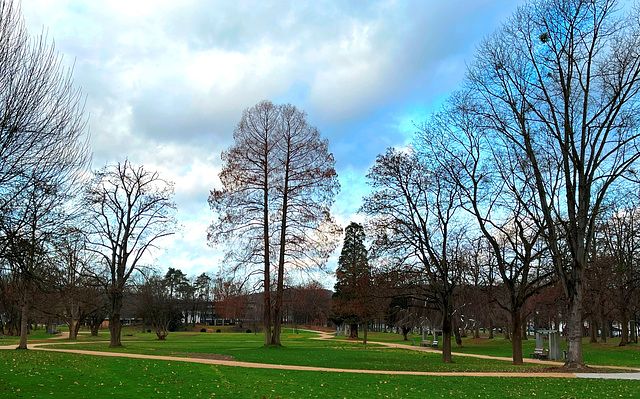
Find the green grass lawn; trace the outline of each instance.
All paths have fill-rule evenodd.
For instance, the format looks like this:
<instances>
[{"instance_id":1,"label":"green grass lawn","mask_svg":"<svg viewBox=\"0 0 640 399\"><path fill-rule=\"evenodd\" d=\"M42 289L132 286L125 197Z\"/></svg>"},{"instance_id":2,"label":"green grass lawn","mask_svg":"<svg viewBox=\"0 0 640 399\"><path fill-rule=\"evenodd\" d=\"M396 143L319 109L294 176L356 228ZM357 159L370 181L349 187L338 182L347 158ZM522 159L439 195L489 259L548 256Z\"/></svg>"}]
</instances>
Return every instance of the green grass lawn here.
<instances>
[{"instance_id":1,"label":"green grass lawn","mask_svg":"<svg viewBox=\"0 0 640 399\"><path fill-rule=\"evenodd\" d=\"M139 398L160 397L183 398L370 398L378 397L391 398L455 397L460 398L508 398L517 396L567 398L606 398L635 397L640 390L640 381L516 378L391 376L294 371L264 370L136 359L112 358L96 358L86 355L0 350L0 397L40 398L45 397L66 398L89 397L130 397Z\"/></svg>"},{"instance_id":2,"label":"green grass lawn","mask_svg":"<svg viewBox=\"0 0 640 399\"><path fill-rule=\"evenodd\" d=\"M96 341L109 341L109 330L101 330L98 337L91 337L85 330L79 334L79 344L73 348L92 350L106 350L175 356L189 356L196 353L228 355L239 361L303 365L307 366L316 365L326 367L382 369L413 370L419 371L474 370L483 371L496 370L503 371L520 370L502 362L483 361L462 357L456 357L454 353L467 353L506 357L511 357L511 342L501 337L492 339L463 338L463 348L457 348L453 342L454 365L442 365L439 355L425 354L382 348L374 344L367 345L366 350L360 343L335 340L330 342L310 340L316 333L299 330L297 334L292 334L292 330L284 330L285 348L263 348L264 335L249 333L212 333L178 332L171 333L165 342L157 341L155 334L144 332L139 328L125 327L122 338L125 348L114 350L101 343L87 344ZM586 364L612 366L640 367L640 345L632 344L622 347L618 347L619 339L609 339L607 343L590 344L585 337L583 349ZM409 341L403 341L401 334L369 333L369 341L388 342L408 345L420 343L422 336L409 334ZM29 335L29 343L45 342L55 337L39 330ZM523 340L523 354L525 358L535 350L535 339ZM4 337L0 342L0 346L18 344L18 337ZM354 362L344 362L345 357L352 358ZM566 350L566 342L562 341L561 348Z\"/></svg>"},{"instance_id":3,"label":"green grass lawn","mask_svg":"<svg viewBox=\"0 0 640 399\"><path fill-rule=\"evenodd\" d=\"M57 336L57 335L46 334L46 333L41 331L37 331L28 335L28 342L41 342L49 340ZM19 336L5 336L0 339L0 346L15 344L18 345L20 338Z\"/></svg>"},{"instance_id":4,"label":"green grass lawn","mask_svg":"<svg viewBox=\"0 0 640 399\"><path fill-rule=\"evenodd\" d=\"M640 368L640 345L635 344L619 347L620 338L608 339L607 343L590 344L587 337L583 341L583 356L585 363L593 365L635 367ZM512 357L512 351L511 342L501 337L491 339L483 338L475 339L468 337L463 339L463 348L458 348L452 341L452 353L466 353L502 357ZM410 345L414 342L418 346L422 339L421 335L408 335L408 341L403 341L402 335L390 333L369 333L368 339L372 341L389 342ZM529 354L534 352L535 346L535 339L522 340L523 348L523 357L528 358ZM561 350L566 350L566 343L563 339L561 343ZM427 340L432 340L432 336L427 336ZM545 347L548 348L548 341L545 341ZM441 341L438 348L442 348Z\"/></svg>"},{"instance_id":5,"label":"green grass lawn","mask_svg":"<svg viewBox=\"0 0 640 399\"><path fill-rule=\"evenodd\" d=\"M105 397L246 398L371 398L375 397L396 398L453 397L493 398L528 397L581 398L636 397L640 391L640 381L592 380L553 378L507 378L399 376L320 372L252 369L143 359L109 358L51 352L3 350L0 354L0 397L42 398ZM454 356L454 365L442 365L439 354L429 354L350 342L311 340L317 334L301 331L297 335L286 329L283 335L283 348L263 348L263 336L243 333L197 333L189 332L171 333L166 342L157 341L154 334L126 328L123 332L124 347L116 351L177 356L192 356L196 354L213 354L228 355L240 361L381 370L458 371L469 370L504 371L524 369L502 361L490 361ZM602 364L620 359L630 362L635 347L617 348L614 343L604 345L585 345L585 352L594 359L601 358ZM500 339L479 341L467 339L463 350L491 354L510 355L510 342ZM109 350L106 344L92 341L109 339L108 331L101 331L98 338L82 333L73 348ZM401 342L401 336L375 333L369 339L390 342ZM52 345L59 346L55 340Z\"/></svg>"},{"instance_id":6,"label":"green grass lawn","mask_svg":"<svg viewBox=\"0 0 640 399\"><path fill-rule=\"evenodd\" d=\"M439 353L426 353L400 349L392 349L375 345L364 346L358 342L329 341L310 340L318 334L301 331L296 335L289 330L284 330L282 338L284 346L280 348L263 347L263 335L235 333L171 333L165 341L156 341L154 335L146 333L125 334L123 338L123 348L108 348L108 343L80 343L73 345L74 349L136 353L169 356L198 356L202 354L213 354L231 356L235 360L248 362L341 368L380 370L444 371L519 371L543 367L538 365L514 366L507 362L496 360L484 360L466 357L454 357L454 364L443 364ZM68 345L52 345L51 348L68 348Z\"/></svg>"}]
</instances>

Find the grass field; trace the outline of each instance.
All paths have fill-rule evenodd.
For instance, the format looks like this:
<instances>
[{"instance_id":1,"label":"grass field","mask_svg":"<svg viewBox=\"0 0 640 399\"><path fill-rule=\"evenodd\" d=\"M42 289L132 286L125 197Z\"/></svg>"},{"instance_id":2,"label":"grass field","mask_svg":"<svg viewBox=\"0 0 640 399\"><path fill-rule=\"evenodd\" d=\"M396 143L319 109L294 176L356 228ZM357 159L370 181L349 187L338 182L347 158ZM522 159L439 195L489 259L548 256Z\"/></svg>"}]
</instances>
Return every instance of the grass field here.
<instances>
[{"instance_id":1,"label":"grass field","mask_svg":"<svg viewBox=\"0 0 640 399\"><path fill-rule=\"evenodd\" d=\"M640 344L631 344L622 347L618 346L620 338L608 339L608 343L590 343L586 337L583 341L583 355L585 363L594 365L640 367ZM454 341L452 345L452 353L466 353L505 357L512 357L511 341L502 338L489 339L485 338L476 339L470 338L463 338L463 348L457 348ZM369 333L369 340L374 341L389 342L410 345L414 342L418 345L422 339L420 335L408 335L408 341L403 341L402 335L389 333ZM528 357L529 353L533 353L535 348L535 339L523 340L523 357ZM561 349L566 351L566 343L563 339L561 343ZM545 347L548 348L548 342L545 342ZM431 335L426 338L432 340Z\"/></svg>"},{"instance_id":2,"label":"grass field","mask_svg":"<svg viewBox=\"0 0 640 399\"><path fill-rule=\"evenodd\" d=\"M184 363L176 361L95 357L84 355L30 351L1 350L0 355L0 397L42 398L105 397L245 398L370 398L375 397L398 398L460 397L486 398L531 397L578 398L639 397L640 381L595 380L552 378L442 377L362 374L298 371L268 370ZM442 365L439 354L428 354L349 342L311 340L315 333L286 331L283 337L284 348L263 348L263 335L240 333L171 333L166 342L157 341L154 334L125 328L123 339L124 347L117 351L182 357L207 354L226 355L242 361L380 370L458 371L469 370L499 371L522 370L502 361L490 361L454 356L454 365ZM634 346L618 352L612 344L589 349L590 356L614 362L618 358L630 363L627 352L638 351ZM503 355L507 341L498 339L479 342L467 339L464 350ZM97 340L108 340L108 331L102 331L97 339L81 333L77 344L71 345L75 349L109 350L106 343L91 342ZM396 334L370 335L371 340L397 342L401 340ZM3 339L0 345L17 342L13 339ZM43 339L39 334L29 337Z\"/></svg>"},{"instance_id":3,"label":"grass field","mask_svg":"<svg viewBox=\"0 0 640 399\"><path fill-rule=\"evenodd\" d=\"M28 342L35 342L46 341L52 338L52 335L48 334L44 332L37 331L28 335ZM20 337L16 336L5 336L0 339L0 345L7 345L15 343L17 345L19 342Z\"/></svg>"},{"instance_id":4,"label":"grass field","mask_svg":"<svg viewBox=\"0 0 640 399\"><path fill-rule=\"evenodd\" d=\"M137 398L161 397L182 398L363 398L417 398L440 397L473 398L506 398L524 396L563 398L605 398L636 397L640 389L640 381L519 378L390 376L293 371L263 370L161 361L115 358L95 358L91 356L31 351L0 351L0 397L44 398L108 397Z\"/></svg>"},{"instance_id":5,"label":"grass field","mask_svg":"<svg viewBox=\"0 0 640 399\"><path fill-rule=\"evenodd\" d=\"M484 360L466 357L454 357L454 364L443 364L439 353L418 353L407 350L386 348L375 345L364 346L356 342L310 340L316 333L300 331L297 335L286 330L283 334L284 348L263 347L263 335L232 333L211 334L197 333L173 333L163 342L154 340L155 335L136 333L123 337L123 348L109 348L107 343L79 343L73 346L74 349L137 353L152 355L175 356L189 356L197 354L212 354L232 356L234 360L249 362L292 365L382 370L430 371L521 371L523 367L516 367L507 362L495 360ZM526 365L524 368L530 369L543 368L538 365ZM67 345L53 345L52 348L63 348Z\"/></svg>"}]
</instances>

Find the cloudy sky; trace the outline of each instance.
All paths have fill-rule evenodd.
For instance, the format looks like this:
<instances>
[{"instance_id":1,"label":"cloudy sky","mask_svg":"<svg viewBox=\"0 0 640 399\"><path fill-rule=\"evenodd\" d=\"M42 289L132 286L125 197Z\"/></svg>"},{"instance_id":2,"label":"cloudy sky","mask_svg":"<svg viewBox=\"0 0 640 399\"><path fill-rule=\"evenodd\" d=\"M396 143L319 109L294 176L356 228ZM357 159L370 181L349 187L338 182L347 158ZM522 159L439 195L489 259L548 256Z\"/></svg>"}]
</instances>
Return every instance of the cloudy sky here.
<instances>
[{"instance_id":1,"label":"cloudy sky","mask_svg":"<svg viewBox=\"0 0 640 399\"><path fill-rule=\"evenodd\" d=\"M157 254L157 265L162 269L176 267L191 275L218 270L222 249L208 248L205 231L212 217L206 200L212 187L219 187L220 153L232 143L232 132L244 109L264 99L293 104L308 112L308 120L329 139L342 189L332 210L344 227L353 218L367 189L365 176L378 154L391 146L401 146L411 140L414 122L421 122L458 86L480 40L495 30L523 0L343 1L277 1L145 0L22 0L24 18L31 34L47 33L69 65L74 65L74 79L87 96L94 169L127 158L174 181L182 231L166 243L167 251Z\"/></svg>"}]
</instances>

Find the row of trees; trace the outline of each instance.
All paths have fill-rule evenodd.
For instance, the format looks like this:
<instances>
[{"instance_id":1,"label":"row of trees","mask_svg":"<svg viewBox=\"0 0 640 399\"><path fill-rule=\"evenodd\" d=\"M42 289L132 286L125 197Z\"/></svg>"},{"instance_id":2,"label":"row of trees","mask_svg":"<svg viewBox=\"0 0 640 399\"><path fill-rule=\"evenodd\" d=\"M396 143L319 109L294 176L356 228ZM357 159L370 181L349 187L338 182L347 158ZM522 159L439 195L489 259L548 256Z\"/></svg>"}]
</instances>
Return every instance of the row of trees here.
<instances>
[{"instance_id":1,"label":"row of trees","mask_svg":"<svg viewBox=\"0 0 640 399\"><path fill-rule=\"evenodd\" d=\"M295 283L285 284L285 289L283 295L283 303L282 322L286 324L322 327L331 324L331 291L327 290L318 281L311 281L303 284ZM236 291L231 295L227 296L223 294L214 299L214 303L216 314L223 318L232 320L238 324L252 327L257 332L263 324L264 302L263 292L248 292L244 290ZM228 279L226 283L232 283Z\"/></svg>"},{"instance_id":2,"label":"row of trees","mask_svg":"<svg viewBox=\"0 0 640 399\"><path fill-rule=\"evenodd\" d=\"M26 330L32 292L38 292L42 270L51 266L47 255L52 253L51 246L60 241L68 223L74 216L74 201L82 175L90 160L81 93L73 87L70 72L62 66L60 58L43 36L31 39L28 35L18 8L10 1L1 1L0 6L0 105L0 256L3 272L12 274L12 289L19 294L17 305L22 315L20 348L26 348Z\"/></svg>"},{"instance_id":3,"label":"row of trees","mask_svg":"<svg viewBox=\"0 0 640 399\"><path fill-rule=\"evenodd\" d=\"M165 303L173 305L177 294L181 303L191 302L196 309L205 300L200 287L210 283L197 280L193 286L178 269L170 269L165 277L153 276L150 254L164 238L175 231L173 184L164 180L156 173L126 161L89 173L90 153L80 91L74 88L70 71L62 67L61 58L43 36L31 40L25 29L20 10L12 1L1 1L0 6L0 108L0 191L0 253L3 307L3 325L17 313L21 318L21 348L25 348L30 314L35 313L64 319L69 324L72 338L84 320L95 315L96 320L108 316L112 346L120 346L121 314L126 294L130 295L132 281L148 275L139 296L146 298L146 314L174 313ZM328 143L306 120L306 115L291 105L276 105L265 101L245 111L234 133L236 144L222 155L225 165L220 176L225 188L211 192L210 204L219 217L211 226L209 236L212 243L232 240L227 259L236 271L245 268L249 277L244 281L222 282L221 287L229 292L218 307L229 310L241 304L235 299L251 282L264 286L265 343L279 345L282 315L285 298L285 270L321 268L336 246L340 230L328 211L339 189L333 157L328 151ZM275 298L271 297L271 264L276 264ZM262 264L260 282L251 280L255 264ZM183 318L194 318L198 310L193 310Z\"/></svg>"},{"instance_id":4,"label":"row of trees","mask_svg":"<svg viewBox=\"0 0 640 399\"><path fill-rule=\"evenodd\" d=\"M15 246L5 246L1 259L3 266L0 273L3 302L2 315L8 325L17 312L21 318L20 334L21 338L20 349L26 349L28 321L33 310L52 319L62 319L70 326L70 338L75 338L79 327L87 318L94 317L98 325L108 316L112 347L120 345L120 318L124 297L134 279L138 279L151 268L141 262L161 238L172 233L175 223L172 215L174 208L166 188L159 190L157 184L165 185L157 176L126 162L97 172L81 194L77 204L62 203L65 212L46 214L56 228L55 235L46 230L47 224L33 224L28 232L32 241L24 241ZM4 230L3 240L15 239ZM22 220L13 215L10 221L17 223ZM38 211L43 212L47 209L34 207ZM6 214L3 223L7 223Z\"/></svg>"},{"instance_id":5,"label":"row of trees","mask_svg":"<svg viewBox=\"0 0 640 399\"><path fill-rule=\"evenodd\" d=\"M57 287L65 307L64 318L71 318L74 332L84 306L91 307L83 291L86 287L101 286L109 302L108 309L112 346L120 345L120 312L126 285L158 241L175 231L173 185L161 179L158 174L133 165L127 161L89 173L91 159L81 92L73 86L71 70L63 67L61 58L44 36L29 37L18 6L12 1L0 1L0 147L0 272L3 302L13 300L7 314L19 313L21 318L19 349L26 349L28 320L37 296Z\"/></svg>"},{"instance_id":6,"label":"row of trees","mask_svg":"<svg viewBox=\"0 0 640 399\"><path fill-rule=\"evenodd\" d=\"M501 276L488 241L482 237L464 236L457 252L462 275L452 294L451 324L456 343L462 344L461 338L471 331L476 339L481 329L489 332L489 338L494 338L494 331L501 330L514 346L514 362L522 361L521 341L533 330L554 328L562 330L566 323L567 303L560 283L549 274L553 267L549 258L541 258L534 267L550 277L536 287L518 308L513 306L513 289ZM364 227L352 222L346 229L345 239L337 271L337 281L332 302L332 321L337 324L348 324L352 339L357 339L359 325L364 328L364 344L367 339L367 328L374 328L379 331L393 329L404 334L418 329L434 332L442 329L442 310L428 283L418 278L412 271L399 267L385 267L381 260L361 255L366 253ZM620 346L637 340L640 303L640 266L637 261L619 262L621 257L638 259L637 247L633 247L640 237L640 230L632 224L637 218L625 212L619 212L600 224L597 243L598 252L594 254L586 273L584 325L580 336L591 335L591 342L597 342L598 335L604 343L613 333L620 336ZM610 241L623 243L628 249L621 251L619 246L611 247Z\"/></svg>"},{"instance_id":7,"label":"row of trees","mask_svg":"<svg viewBox=\"0 0 640 399\"><path fill-rule=\"evenodd\" d=\"M589 273L617 275L626 299L637 289L638 277L631 249L636 241L623 234L637 235L632 228L623 233L618 229L632 221L639 203L621 204L618 200L637 193L638 127L638 96L640 73L640 37L638 8L624 14L618 1L609 0L585 1L543 0L530 2L519 9L501 29L483 41L474 62L470 64L463 88L451 96L443 109L420 126L413 145L403 150L390 149L377 159L368 176L372 189L361 210L369 217L372 256L386 269L396 273L417 299L438 304L442 315L443 361L450 362L450 337L455 298L470 269L478 268L504 288L500 305L510 311L514 363L522 364L521 341L522 312L528 299L552 283L561 286L567 308L562 317L567 329L568 367L582 367L582 339L586 285ZM622 323L626 326L628 311L621 307ZM617 268L600 269L604 261L615 264Z\"/></svg>"},{"instance_id":8,"label":"row of trees","mask_svg":"<svg viewBox=\"0 0 640 399\"><path fill-rule=\"evenodd\" d=\"M215 325L227 322L256 325L257 319L255 312L258 298L250 296L236 284L220 276L211 277L205 273L189 277L179 269L170 268L163 276L154 272L146 276L138 272L124 288L121 312L123 319L142 324L143 329L152 328L160 340L164 340L170 331L193 328L197 325ZM108 294L90 275L73 268L67 270L53 268L42 271L41 283L46 288L30 293L29 325L40 324L49 325L62 321L69 327L70 339L75 339L81 326L89 326L93 335L97 335L104 320L109 318L111 302ZM306 324L314 321L323 324L327 322L329 307L329 294L316 284L287 291L284 301L290 320ZM0 289L4 294L0 303L0 334L19 335L20 323L20 309L15 306L22 294L16 291L10 274L1 273L0 278Z\"/></svg>"},{"instance_id":9,"label":"row of trees","mask_svg":"<svg viewBox=\"0 0 640 399\"><path fill-rule=\"evenodd\" d=\"M352 273L346 265L374 264L411 301L436 304L441 312L445 362L451 362L450 342L455 304L466 281L485 274L491 285L503 287L497 301L510 313L514 362L521 365L522 314L529 300L551 285L561 287L567 309L562 317L568 333L568 367L582 367L582 337L587 273L602 273L594 264L615 263L620 271L634 269L632 258L624 258L620 252L628 249L628 239L615 238L615 230L605 230L633 214L637 204L620 204L616 201L637 191L636 166L639 157L638 98L640 71L639 8L627 11L617 0L534 0L521 7L496 33L482 41L475 61L471 63L462 89L452 95L443 108L419 127L413 144L404 150L391 149L378 157L368 176L373 192L365 198L361 212L368 216L367 228L372 236L368 255L362 246L341 255L337 300L355 301L340 279L352 278L352 286L370 286L375 272ZM287 235L299 214L299 226L314 229L328 225L328 209L337 187L331 156L296 108L263 102L246 111L235 132L235 144L223 155L222 190L213 190L209 203L218 216L209 230L211 242L234 242L233 260L255 273L254 264L259 264L265 303L266 344L280 342L270 337L272 316L276 325L281 321L280 299L276 299L275 316L270 313L271 260L278 263L276 298L282 297L282 278L288 258L297 266L323 262L334 246L334 239L314 240L312 246L294 246L308 241L308 234ZM637 283L636 274L615 272L628 298ZM348 238L362 237L361 227L351 225ZM298 184L289 185L294 168L300 168ZM289 208L296 195L302 200L300 208Z\"/></svg>"}]
</instances>

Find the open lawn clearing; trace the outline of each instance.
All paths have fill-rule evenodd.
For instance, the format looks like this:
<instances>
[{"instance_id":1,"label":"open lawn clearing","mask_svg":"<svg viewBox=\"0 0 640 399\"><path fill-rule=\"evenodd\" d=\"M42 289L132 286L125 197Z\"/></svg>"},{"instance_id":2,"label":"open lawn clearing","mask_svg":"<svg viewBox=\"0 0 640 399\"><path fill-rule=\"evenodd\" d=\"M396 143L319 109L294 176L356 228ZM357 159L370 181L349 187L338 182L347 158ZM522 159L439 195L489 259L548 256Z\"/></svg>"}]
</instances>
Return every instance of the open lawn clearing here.
<instances>
[{"instance_id":1,"label":"open lawn clearing","mask_svg":"<svg viewBox=\"0 0 640 399\"><path fill-rule=\"evenodd\" d=\"M443 377L365 374L348 374L301 371L265 370L140 359L110 358L96 358L81 355L35 351L0 351L0 397L40 398L45 397L65 398L114 396L119 397L228 398L300 398L304 397L327 398L359 398L363 397L414 398L434 397L505 398L524 396L567 398L607 398L634 397L640 390L640 381L587 380L558 378L535 378Z\"/></svg>"},{"instance_id":2,"label":"open lawn clearing","mask_svg":"<svg viewBox=\"0 0 640 399\"><path fill-rule=\"evenodd\" d=\"M109 348L107 342L93 343L85 343L79 342L71 347L67 344L47 345L47 348L126 353L133 353L157 356L165 356L206 358L206 355L217 355L232 356L234 360L243 362L354 369L416 371L440 372L445 371L467 371L516 372L539 369L546 366L528 364L524 366L514 366L505 361L456 356L453 364L443 364L439 353L417 352L406 349L394 349L371 345L364 346L356 342L334 341L322 341L308 338L317 336L313 333L299 334L283 333L283 347L264 347L262 337L249 334L219 334L191 333L189 334L170 334L166 341L136 340L123 340L123 348Z\"/></svg>"},{"instance_id":3,"label":"open lawn clearing","mask_svg":"<svg viewBox=\"0 0 640 399\"><path fill-rule=\"evenodd\" d=\"M592 365L631 367L640 368L640 345L635 344L619 347L620 338L609 339L608 343L590 343L586 337L583 341L583 355L586 363ZM512 351L511 341L502 338L489 339L485 338L475 339L471 338L463 338L463 348L457 348L455 342L452 342L452 353L465 353L498 357L512 357ZM409 341L403 341L402 335L389 333L369 333L369 340L374 341L411 345L413 340L418 346L422 339L421 335L409 335ZM533 353L535 348L535 339L522 341L524 358L528 358L529 353ZM566 350L566 341L561 341L561 350ZM545 342L545 347L548 348L548 342ZM443 346L440 342L439 350ZM433 339L429 335L428 340Z\"/></svg>"},{"instance_id":4,"label":"open lawn clearing","mask_svg":"<svg viewBox=\"0 0 640 399\"><path fill-rule=\"evenodd\" d=\"M235 333L214 333L172 332L166 342L158 341L154 333L143 332L140 328L126 328L123 332L124 348L110 349L104 341L108 340L108 330L100 331L99 337L92 337L87 333L81 333L77 341L51 341L61 336L41 335L30 335L30 344L41 342L61 343L50 347L69 348L66 343L75 343L73 349L182 357L235 360L248 362L338 368L381 370L433 371L533 371L545 366L527 365L523 367L510 365L508 361L474 359L463 356L455 356L456 353L511 357L511 343L501 338L491 340L485 339L465 339L463 348L454 348L454 364L441 364L439 353L412 353L408 350L384 348L374 343L364 346L356 342L339 340L319 341L317 332L299 330L294 334L292 329L285 330L283 336L285 348L263 348L263 336L259 334ZM585 358L593 359L588 363L602 365L640 367L639 351L636 345L620 347L613 341L606 344L585 344ZM401 334L371 333L371 340L403 345ZM0 346L17 344L17 339L6 339L0 342ZM533 350L534 341L530 340L523 343L531 345ZM333 334L321 334L331 338ZM406 346L415 350L416 346Z\"/></svg>"}]
</instances>

